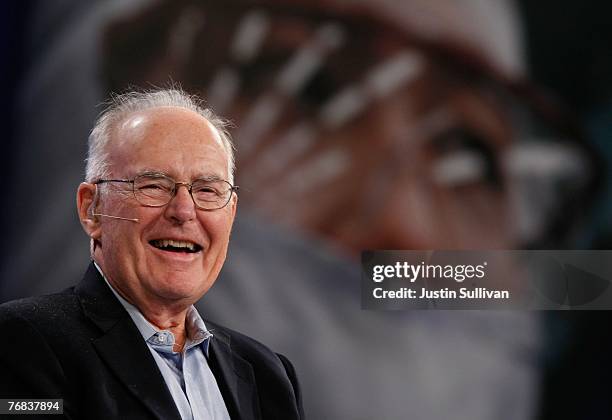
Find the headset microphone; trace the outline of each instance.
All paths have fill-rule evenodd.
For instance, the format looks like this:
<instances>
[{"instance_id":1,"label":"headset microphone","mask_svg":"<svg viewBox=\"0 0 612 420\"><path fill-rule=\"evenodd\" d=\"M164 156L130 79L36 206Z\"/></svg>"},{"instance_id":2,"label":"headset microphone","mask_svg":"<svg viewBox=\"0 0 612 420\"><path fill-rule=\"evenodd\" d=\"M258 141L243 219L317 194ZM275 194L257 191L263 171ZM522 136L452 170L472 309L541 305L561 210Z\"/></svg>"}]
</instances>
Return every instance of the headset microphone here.
<instances>
[{"instance_id":1,"label":"headset microphone","mask_svg":"<svg viewBox=\"0 0 612 420\"><path fill-rule=\"evenodd\" d=\"M101 216L115 219L131 221L134 222L139 223L139 219L128 218L117 216L109 215L98 213L94 213L91 215L97 216Z\"/></svg>"}]
</instances>

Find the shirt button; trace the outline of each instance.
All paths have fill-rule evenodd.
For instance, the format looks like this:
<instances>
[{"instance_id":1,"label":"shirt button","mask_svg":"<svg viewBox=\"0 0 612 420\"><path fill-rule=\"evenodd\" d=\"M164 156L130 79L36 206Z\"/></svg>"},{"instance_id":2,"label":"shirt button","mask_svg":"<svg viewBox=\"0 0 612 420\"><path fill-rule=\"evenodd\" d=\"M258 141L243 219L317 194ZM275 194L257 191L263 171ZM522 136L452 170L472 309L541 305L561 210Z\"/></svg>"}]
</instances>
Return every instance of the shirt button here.
<instances>
[{"instance_id":1,"label":"shirt button","mask_svg":"<svg viewBox=\"0 0 612 420\"><path fill-rule=\"evenodd\" d=\"M161 343L165 342L166 338L165 335L161 334L158 337L158 341L163 342Z\"/></svg>"}]
</instances>

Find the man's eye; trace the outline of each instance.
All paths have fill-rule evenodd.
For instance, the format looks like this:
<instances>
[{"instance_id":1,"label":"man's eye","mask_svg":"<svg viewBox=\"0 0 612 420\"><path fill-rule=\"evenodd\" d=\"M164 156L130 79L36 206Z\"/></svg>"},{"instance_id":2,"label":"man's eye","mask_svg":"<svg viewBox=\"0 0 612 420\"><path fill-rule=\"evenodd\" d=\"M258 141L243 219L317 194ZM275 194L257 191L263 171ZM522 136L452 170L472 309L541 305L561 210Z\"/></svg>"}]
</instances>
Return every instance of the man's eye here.
<instances>
[{"instance_id":1,"label":"man's eye","mask_svg":"<svg viewBox=\"0 0 612 420\"><path fill-rule=\"evenodd\" d=\"M203 187L199 187L194 191L198 194L211 195L217 195L219 194L218 190L210 186L204 186Z\"/></svg>"},{"instance_id":2,"label":"man's eye","mask_svg":"<svg viewBox=\"0 0 612 420\"><path fill-rule=\"evenodd\" d=\"M155 183L150 183L142 185L141 184L138 188L141 190L146 191L169 191L170 189L169 187L163 184Z\"/></svg>"}]
</instances>

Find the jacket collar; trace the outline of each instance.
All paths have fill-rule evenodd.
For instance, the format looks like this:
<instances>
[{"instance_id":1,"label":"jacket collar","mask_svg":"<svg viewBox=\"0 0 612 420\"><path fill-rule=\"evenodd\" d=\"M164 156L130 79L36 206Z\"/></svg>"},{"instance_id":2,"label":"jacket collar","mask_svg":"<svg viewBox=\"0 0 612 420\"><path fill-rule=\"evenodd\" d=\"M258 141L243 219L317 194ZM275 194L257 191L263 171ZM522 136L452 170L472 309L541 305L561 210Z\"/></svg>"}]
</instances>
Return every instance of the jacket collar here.
<instances>
[{"instance_id":1,"label":"jacket collar","mask_svg":"<svg viewBox=\"0 0 612 420\"><path fill-rule=\"evenodd\" d=\"M110 367L123 384L159 419L181 419L170 393L150 351L128 313L114 295L92 262L88 268L82 281L76 286L75 291L84 313L103 333L98 339L92 341L100 356ZM218 384L232 419L251 420L260 419L260 411L255 384L253 369L251 364L232 351L230 335L221 327L214 324L207 320L206 323L214 333L210 346L209 364Z\"/></svg>"},{"instance_id":2,"label":"jacket collar","mask_svg":"<svg viewBox=\"0 0 612 420\"><path fill-rule=\"evenodd\" d=\"M163 378L148 348L141 335L128 314L113 294L93 264L90 264L81 283L77 285L75 292L79 300L85 316L89 318L103 333L99 338L93 340L93 344L99 355L131 393L147 407L157 419L177 419L181 418Z\"/></svg>"},{"instance_id":3,"label":"jacket collar","mask_svg":"<svg viewBox=\"0 0 612 420\"><path fill-rule=\"evenodd\" d=\"M206 320L207 325L210 325L213 335L210 346L211 354L209 360L210 367L213 372L225 401L231 419L251 420L260 419L260 408L255 383L255 379L252 365L233 351L230 342L231 338L222 328Z\"/></svg>"}]
</instances>

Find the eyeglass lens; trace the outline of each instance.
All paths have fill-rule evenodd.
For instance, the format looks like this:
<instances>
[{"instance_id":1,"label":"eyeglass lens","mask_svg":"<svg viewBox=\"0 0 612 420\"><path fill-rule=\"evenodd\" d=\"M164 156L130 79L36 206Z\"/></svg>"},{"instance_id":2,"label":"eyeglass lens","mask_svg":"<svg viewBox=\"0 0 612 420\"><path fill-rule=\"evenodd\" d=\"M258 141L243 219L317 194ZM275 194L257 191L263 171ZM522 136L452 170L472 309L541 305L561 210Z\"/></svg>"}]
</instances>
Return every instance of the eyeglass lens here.
<instances>
[{"instance_id":1,"label":"eyeglass lens","mask_svg":"<svg viewBox=\"0 0 612 420\"><path fill-rule=\"evenodd\" d=\"M175 193L182 183L177 183L170 178L162 176L139 176L134 179L134 192L137 200L142 204L146 206L162 206L166 204L171 200ZM231 186L227 181L219 180L215 181L205 180L196 180L191 185L190 191L195 204L199 207L205 209L215 209L223 207L227 204L231 195Z\"/></svg>"}]
</instances>

